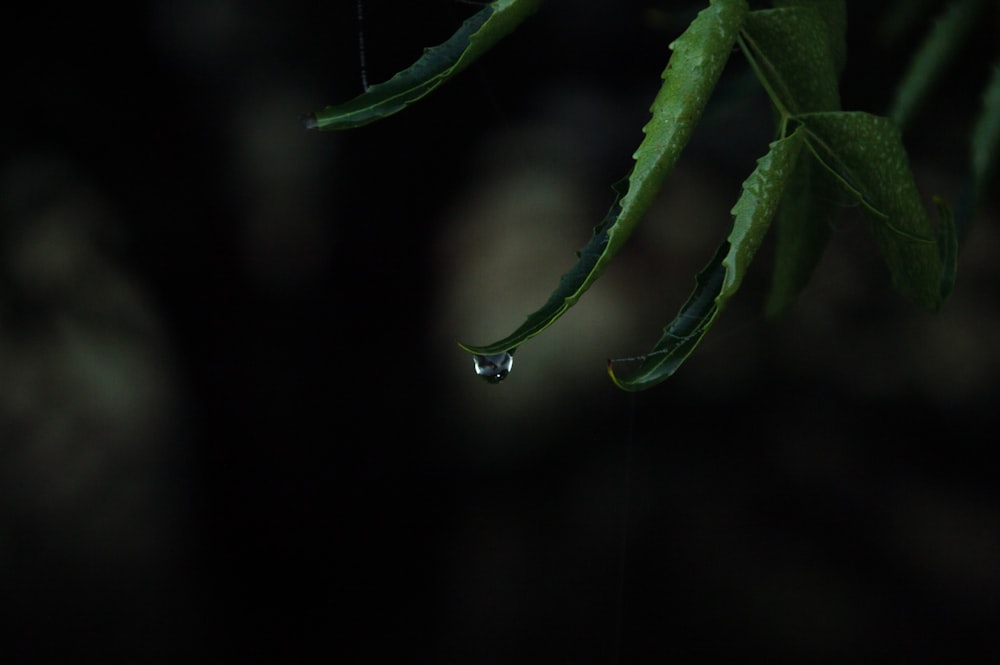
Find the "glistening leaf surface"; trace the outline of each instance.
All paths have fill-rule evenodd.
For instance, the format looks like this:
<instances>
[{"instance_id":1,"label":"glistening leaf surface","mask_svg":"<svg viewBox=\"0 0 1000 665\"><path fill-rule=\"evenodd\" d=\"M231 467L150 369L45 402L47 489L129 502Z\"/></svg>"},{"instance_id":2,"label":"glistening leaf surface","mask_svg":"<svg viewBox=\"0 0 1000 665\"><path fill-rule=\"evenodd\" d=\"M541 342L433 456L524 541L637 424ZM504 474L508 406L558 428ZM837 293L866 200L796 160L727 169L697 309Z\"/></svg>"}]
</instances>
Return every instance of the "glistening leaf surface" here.
<instances>
[{"instance_id":1,"label":"glistening leaf surface","mask_svg":"<svg viewBox=\"0 0 1000 665\"><path fill-rule=\"evenodd\" d=\"M805 112L838 110L840 106L835 59L831 47L830 29L818 11L811 7L788 7L779 9L753 11L748 15L744 29L744 40L750 51L748 55L757 73L779 111L794 115Z\"/></svg>"},{"instance_id":2,"label":"glistening leaf surface","mask_svg":"<svg viewBox=\"0 0 1000 665\"><path fill-rule=\"evenodd\" d=\"M710 6L700 12L681 36L670 45L672 54L662 75L663 83L650 108L652 117L643 129L645 137L634 154L635 163L629 177L615 186L616 198L607 216L595 229L590 241L579 253L578 263L561 278L558 286L545 303L511 334L495 342L480 346L460 344L465 350L478 354L489 354L512 350L549 326L574 304L598 277L606 265L621 248L651 204L690 138L705 106L725 66L748 8L745 0L712 0Z\"/></svg>"},{"instance_id":3,"label":"glistening leaf surface","mask_svg":"<svg viewBox=\"0 0 1000 665\"><path fill-rule=\"evenodd\" d=\"M675 318L665 327L662 335L652 350L642 360L635 372L626 377L614 369L621 361L609 360L608 371L615 384L626 391L640 391L654 386L670 377L695 349L732 296L737 292L777 210L796 165L803 143L801 129L789 136L772 143L769 152L759 160L754 171L743 184L743 191L732 211L734 217L732 231L711 262L698 274L696 287Z\"/></svg>"},{"instance_id":4,"label":"glistening leaf surface","mask_svg":"<svg viewBox=\"0 0 1000 665\"><path fill-rule=\"evenodd\" d=\"M743 29L743 46L754 70L769 93L779 114L778 132L786 131L793 113L839 110L840 104L838 86L838 50L843 48L844 34L843 3L829 0L789 0L779 3L783 8L751 12ZM831 177L810 158L802 158L799 162L786 190L776 222L777 239L772 283L766 306L768 315L777 315L793 302L810 278L825 248L830 231L829 223L834 207L830 205L836 185Z\"/></svg>"},{"instance_id":5,"label":"glistening leaf surface","mask_svg":"<svg viewBox=\"0 0 1000 665\"><path fill-rule=\"evenodd\" d=\"M955 229L949 217L942 219L941 229L936 228L930 221L913 177L897 125L888 118L860 112L810 113L799 117L807 131L807 144L823 166L840 179L848 191L861 202L877 245L890 271L894 287L904 296L931 310L938 310L947 295L942 285L954 282Z\"/></svg>"},{"instance_id":6,"label":"glistening leaf surface","mask_svg":"<svg viewBox=\"0 0 1000 665\"><path fill-rule=\"evenodd\" d=\"M828 43L837 75L839 76L846 62L846 55L847 49L846 36L847 13L845 0L774 0L773 4L776 8L793 7L811 7L817 11L827 28Z\"/></svg>"},{"instance_id":7,"label":"glistening leaf surface","mask_svg":"<svg viewBox=\"0 0 1000 665\"><path fill-rule=\"evenodd\" d=\"M537 10L541 0L496 0L465 21L449 39L438 46L427 48L419 59L387 81L372 86L362 94L342 104L330 106L306 117L306 127L322 130L335 130L359 127L394 114L427 95L464 69L517 27L522 21Z\"/></svg>"}]
</instances>

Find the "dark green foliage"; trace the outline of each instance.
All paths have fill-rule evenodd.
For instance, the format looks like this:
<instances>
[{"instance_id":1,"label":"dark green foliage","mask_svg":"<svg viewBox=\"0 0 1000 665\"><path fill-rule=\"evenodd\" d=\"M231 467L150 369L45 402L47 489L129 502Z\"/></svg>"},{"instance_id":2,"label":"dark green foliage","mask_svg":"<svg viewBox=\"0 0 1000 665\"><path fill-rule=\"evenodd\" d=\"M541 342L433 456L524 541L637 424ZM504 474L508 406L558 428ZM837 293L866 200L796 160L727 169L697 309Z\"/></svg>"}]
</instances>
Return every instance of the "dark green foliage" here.
<instances>
[{"instance_id":1,"label":"dark green foliage","mask_svg":"<svg viewBox=\"0 0 1000 665\"><path fill-rule=\"evenodd\" d=\"M615 360L607 366L614 383L626 390L644 390L670 377L691 353L738 290L772 222L777 220L777 240L772 285L766 306L768 314L778 314L792 304L810 278L828 240L833 198L847 196L858 202L898 292L931 311L940 308L954 286L958 243L953 215L944 203L936 199L940 223L932 224L914 182L900 132L947 65L947 56L987 4L979 0L961 0L938 22L903 81L889 117L841 109L839 79L846 62L846 10L844 0L774 0L773 8L750 11L745 0L712 0L670 46L672 51L630 174L616 185L612 208L545 303L508 336L484 345L460 344L465 350L480 356L510 352L551 325L582 296L624 244L646 212L689 141L731 55L737 48L769 97L775 112L775 138L743 185L742 193L732 210L732 230L713 258L697 277L695 289L653 348L626 377ZM427 51L414 65L355 99L311 116L308 125L322 130L354 127L398 111L436 88L487 50L537 8L537 0L498 0L470 19L445 43ZM1000 75L995 74L984 97L984 109L974 131L972 153L973 207L992 174L1000 133Z\"/></svg>"}]
</instances>

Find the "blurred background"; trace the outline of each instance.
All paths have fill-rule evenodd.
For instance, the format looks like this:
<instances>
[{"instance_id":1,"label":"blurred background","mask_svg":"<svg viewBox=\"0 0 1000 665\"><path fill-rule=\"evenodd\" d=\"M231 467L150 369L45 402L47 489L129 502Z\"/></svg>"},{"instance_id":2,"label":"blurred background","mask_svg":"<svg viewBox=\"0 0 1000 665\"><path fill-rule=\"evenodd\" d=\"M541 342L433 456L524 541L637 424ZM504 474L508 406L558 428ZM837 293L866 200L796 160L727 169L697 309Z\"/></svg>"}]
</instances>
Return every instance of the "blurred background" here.
<instances>
[{"instance_id":1,"label":"blurred background","mask_svg":"<svg viewBox=\"0 0 1000 665\"><path fill-rule=\"evenodd\" d=\"M345 134L306 133L298 117L361 92L357 2L150 1L104 9L83 5L18 7L7 21L7 97L0 169L0 589L0 662L278 662L589 663L738 660L955 662L1000 655L1000 498L995 434L1000 381L996 195L986 200L961 251L956 293L940 313L929 315L896 296L856 209L843 200L831 246L799 304L779 321L761 318L771 245L765 245L741 292L678 375L649 393L626 395L607 379L604 361L649 350L728 230L730 208L770 137L770 111L735 54L712 107L652 211L606 274L569 314L518 352L511 376L499 386L482 383L456 340L480 344L507 334L544 301L613 200L610 184L627 173L673 40L703 4L553 0L484 59L406 113ZM969 159L968 135L995 52L996 12L973 32L950 75L905 138L922 192L959 199ZM946 2L917 2L911 29L893 34L881 3L848 3L850 44L843 107L883 113L919 39ZM363 0L367 80L381 82L449 35L477 6L451 0L410 3Z\"/></svg>"}]
</instances>

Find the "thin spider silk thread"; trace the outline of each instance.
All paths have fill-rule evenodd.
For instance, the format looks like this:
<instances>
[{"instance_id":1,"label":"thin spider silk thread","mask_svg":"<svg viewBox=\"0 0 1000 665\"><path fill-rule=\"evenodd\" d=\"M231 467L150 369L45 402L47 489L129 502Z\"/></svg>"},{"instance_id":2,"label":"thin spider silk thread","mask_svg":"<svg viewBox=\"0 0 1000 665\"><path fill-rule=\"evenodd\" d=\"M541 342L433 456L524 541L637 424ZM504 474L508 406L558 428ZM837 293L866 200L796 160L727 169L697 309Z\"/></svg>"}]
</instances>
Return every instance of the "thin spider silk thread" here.
<instances>
[{"instance_id":1,"label":"thin spider silk thread","mask_svg":"<svg viewBox=\"0 0 1000 665\"><path fill-rule=\"evenodd\" d=\"M621 662L623 647L627 568L630 521L631 489L631 470L636 428L637 393L628 393L628 428L625 442L622 497L621 529L620 544L618 556L618 570L616 608L614 636L614 661L616 665Z\"/></svg>"},{"instance_id":2,"label":"thin spider silk thread","mask_svg":"<svg viewBox=\"0 0 1000 665\"><path fill-rule=\"evenodd\" d=\"M359 55L360 75L363 91L367 92L369 88L367 77L366 56L365 50L364 33L363 6L363 0L357 0L356 13L358 28L358 41Z\"/></svg>"}]
</instances>

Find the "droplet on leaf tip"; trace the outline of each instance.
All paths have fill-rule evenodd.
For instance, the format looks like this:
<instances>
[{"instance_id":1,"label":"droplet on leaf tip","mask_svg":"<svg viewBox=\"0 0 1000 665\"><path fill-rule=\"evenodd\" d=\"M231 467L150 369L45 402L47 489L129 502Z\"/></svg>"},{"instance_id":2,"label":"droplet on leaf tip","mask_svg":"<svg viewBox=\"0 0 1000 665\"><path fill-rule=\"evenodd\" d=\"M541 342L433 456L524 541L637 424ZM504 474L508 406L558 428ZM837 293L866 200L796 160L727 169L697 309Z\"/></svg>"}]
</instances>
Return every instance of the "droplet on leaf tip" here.
<instances>
[{"instance_id":1,"label":"droplet on leaf tip","mask_svg":"<svg viewBox=\"0 0 1000 665\"><path fill-rule=\"evenodd\" d=\"M500 353L487 356L479 355L474 356L475 372L486 381L490 383L498 383L504 380L509 373L512 367L513 357L510 352L506 351Z\"/></svg>"}]
</instances>

